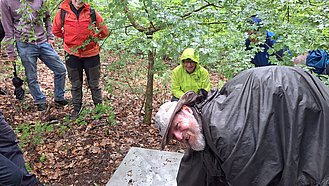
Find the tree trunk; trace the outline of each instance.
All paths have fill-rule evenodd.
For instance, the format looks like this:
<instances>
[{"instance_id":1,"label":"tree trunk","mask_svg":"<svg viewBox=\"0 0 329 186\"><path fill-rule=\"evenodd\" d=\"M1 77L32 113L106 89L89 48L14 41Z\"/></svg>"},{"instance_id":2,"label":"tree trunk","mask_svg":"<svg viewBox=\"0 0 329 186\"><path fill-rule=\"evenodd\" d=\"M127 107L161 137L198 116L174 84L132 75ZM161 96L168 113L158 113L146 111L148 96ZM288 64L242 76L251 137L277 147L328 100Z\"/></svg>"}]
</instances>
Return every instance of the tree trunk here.
<instances>
[{"instance_id":1,"label":"tree trunk","mask_svg":"<svg viewBox=\"0 0 329 186\"><path fill-rule=\"evenodd\" d=\"M154 71L154 60L155 52L154 50L150 50L148 54L148 67L147 84L145 96L146 97L145 106L145 112L144 121L142 121L146 124L151 124L152 112L152 107L153 93L153 89Z\"/></svg>"}]
</instances>

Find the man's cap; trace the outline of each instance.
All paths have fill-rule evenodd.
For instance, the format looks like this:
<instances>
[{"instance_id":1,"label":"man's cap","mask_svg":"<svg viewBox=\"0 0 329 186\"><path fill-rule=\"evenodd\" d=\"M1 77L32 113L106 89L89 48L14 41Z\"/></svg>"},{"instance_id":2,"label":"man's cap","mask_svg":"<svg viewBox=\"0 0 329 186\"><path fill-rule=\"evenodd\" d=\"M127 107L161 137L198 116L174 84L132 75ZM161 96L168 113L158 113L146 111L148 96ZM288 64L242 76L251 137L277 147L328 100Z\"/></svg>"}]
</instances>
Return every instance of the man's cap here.
<instances>
[{"instance_id":1,"label":"man's cap","mask_svg":"<svg viewBox=\"0 0 329 186\"><path fill-rule=\"evenodd\" d=\"M158 129L159 130L162 137L161 146L161 150L163 150L166 144L169 142L170 138L168 138L168 133L173 120L177 112L181 111L182 106L189 102L195 97L196 93L192 91L188 91L190 92L187 92L180 98L178 102L177 101L171 102L167 102L160 106L159 110L158 111L155 116L155 124Z\"/></svg>"}]
</instances>

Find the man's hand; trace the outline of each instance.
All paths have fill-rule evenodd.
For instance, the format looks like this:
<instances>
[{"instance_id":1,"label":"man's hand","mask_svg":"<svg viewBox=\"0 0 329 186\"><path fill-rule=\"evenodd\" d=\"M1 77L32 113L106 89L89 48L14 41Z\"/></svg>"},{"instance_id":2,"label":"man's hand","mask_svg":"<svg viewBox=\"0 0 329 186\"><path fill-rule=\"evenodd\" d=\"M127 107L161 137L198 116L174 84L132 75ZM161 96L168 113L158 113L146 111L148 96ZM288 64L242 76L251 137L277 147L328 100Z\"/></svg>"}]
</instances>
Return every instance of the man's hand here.
<instances>
[{"instance_id":1,"label":"man's hand","mask_svg":"<svg viewBox=\"0 0 329 186\"><path fill-rule=\"evenodd\" d=\"M55 44L54 40L50 39L48 39L48 43L52 46L53 50L55 48Z\"/></svg>"}]
</instances>

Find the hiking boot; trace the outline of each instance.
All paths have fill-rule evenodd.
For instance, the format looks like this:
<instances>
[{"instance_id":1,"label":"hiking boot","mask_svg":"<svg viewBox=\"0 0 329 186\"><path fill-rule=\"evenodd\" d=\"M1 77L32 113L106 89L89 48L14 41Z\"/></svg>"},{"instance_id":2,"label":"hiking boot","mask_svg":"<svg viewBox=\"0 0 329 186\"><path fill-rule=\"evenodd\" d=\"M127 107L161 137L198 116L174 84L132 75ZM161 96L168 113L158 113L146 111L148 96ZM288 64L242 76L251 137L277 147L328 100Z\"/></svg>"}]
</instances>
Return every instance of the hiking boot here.
<instances>
[{"instance_id":1,"label":"hiking boot","mask_svg":"<svg viewBox=\"0 0 329 186\"><path fill-rule=\"evenodd\" d=\"M55 100L56 105L63 106L67 105L69 102L68 101L64 99L64 100L59 101Z\"/></svg>"},{"instance_id":2,"label":"hiking boot","mask_svg":"<svg viewBox=\"0 0 329 186\"><path fill-rule=\"evenodd\" d=\"M36 104L37 106L37 110L39 111L43 111L47 109L48 105L45 103L39 103L41 104Z\"/></svg>"},{"instance_id":3,"label":"hiking boot","mask_svg":"<svg viewBox=\"0 0 329 186\"><path fill-rule=\"evenodd\" d=\"M70 118L70 120L74 120L78 118L80 111L81 110L74 110L71 115Z\"/></svg>"}]
</instances>

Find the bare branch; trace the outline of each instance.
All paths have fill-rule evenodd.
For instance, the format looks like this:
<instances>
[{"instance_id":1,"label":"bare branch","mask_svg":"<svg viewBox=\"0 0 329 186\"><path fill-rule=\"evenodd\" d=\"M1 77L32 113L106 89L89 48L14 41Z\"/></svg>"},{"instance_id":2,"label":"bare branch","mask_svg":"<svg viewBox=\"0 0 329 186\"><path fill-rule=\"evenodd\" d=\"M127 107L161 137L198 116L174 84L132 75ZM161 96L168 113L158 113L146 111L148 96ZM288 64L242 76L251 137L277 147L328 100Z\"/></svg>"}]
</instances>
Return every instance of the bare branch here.
<instances>
[{"instance_id":1,"label":"bare branch","mask_svg":"<svg viewBox=\"0 0 329 186\"><path fill-rule=\"evenodd\" d=\"M210 3L206 1L207 3L206 5L202 6L201 7L197 9L192 11L192 12L187 13L181 16L182 19L185 19L189 17L194 13L198 12L208 7L214 7L218 8L220 7L212 3Z\"/></svg>"}]
</instances>

